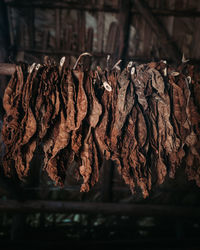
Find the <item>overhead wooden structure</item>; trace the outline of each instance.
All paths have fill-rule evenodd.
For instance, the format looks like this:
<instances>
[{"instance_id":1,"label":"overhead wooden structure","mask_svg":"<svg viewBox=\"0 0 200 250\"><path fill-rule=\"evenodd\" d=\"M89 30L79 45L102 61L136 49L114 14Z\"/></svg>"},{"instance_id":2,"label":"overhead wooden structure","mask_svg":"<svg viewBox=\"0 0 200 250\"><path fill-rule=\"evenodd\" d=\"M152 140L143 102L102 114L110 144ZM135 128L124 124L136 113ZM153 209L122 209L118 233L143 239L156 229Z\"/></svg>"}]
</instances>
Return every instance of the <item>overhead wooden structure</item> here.
<instances>
[{"instance_id":1,"label":"overhead wooden structure","mask_svg":"<svg viewBox=\"0 0 200 250\"><path fill-rule=\"evenodd\" d=\"M56 58L62 55L77 55L86 50L92 52L97 63L105 63L105 59L108 52L107 49L111 44L114 37L113 51L110 50L111 55L114 60L119 59L127 60L132 59L142 62L151 61L154 59L166 59L177 62L181 60L182 52L187 57L198 61L200 57L200 53L196 50L200 38L197 31L199 26L200 9L198 1L184 1L173 0L168 2L144 1L131 0L127 1L116 0L114 1L102 0L97 3L91 0L86 2L78 1L56 1L36 0L38 1L10 0L5 0L8 12L8 16L10 31L11 51L16 55L19 60L24 59L30 63L35 60L39 59L44 55L52 55ZM114 24L116 29L111 29ZM43 18L45 15L45 25Z\"/></svg>"}]
</instances>

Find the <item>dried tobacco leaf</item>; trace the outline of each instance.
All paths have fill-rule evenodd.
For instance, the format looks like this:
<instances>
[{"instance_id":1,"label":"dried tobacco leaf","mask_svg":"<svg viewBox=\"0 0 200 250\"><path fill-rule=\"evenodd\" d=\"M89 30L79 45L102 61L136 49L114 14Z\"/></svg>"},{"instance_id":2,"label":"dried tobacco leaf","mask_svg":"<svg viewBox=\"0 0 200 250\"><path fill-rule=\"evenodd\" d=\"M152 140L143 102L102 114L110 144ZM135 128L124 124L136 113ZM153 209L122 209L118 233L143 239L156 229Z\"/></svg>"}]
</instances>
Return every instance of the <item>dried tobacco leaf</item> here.
<instances>
[{"instance_id":1,"label":"dried tobacco leaf","mask_svg":"<svg viewBox=\"0 0 200 250\"><path fill-rule=\"evenodd\" d=\"M85 192L89 191L90 187L90 184L93 185L98 181L99 176L99 172L98 170L99 166L99 162L97 150L94 139L94 132L93 130L97 125L99 121L99 118L102 112L102 108L95 95L95 93L93 87L92 79L89 75L88 77L85 86L86 94L88 99L88 103L89 107L88 107L87 124L88 130L84 139L83 146L80 153L81 163L81 165L79 169L80 173L83 178L83 183L81 186L81 192Z\"/></svg>"},{"instance_id":2,"label":"dried tobacco leaf","mask_svg":"<svg viewBox=\"0 0 200 250\"><path fill-rule=\"evenodd\" d=\"M65 91L65 85L68 86L68 75L69 71L67 72L64 71L62 76L61 85L61 92L63 99L54 102L57 103L55 110L56 116L56 120L52 127L50 127L50 132L49 130L48 136L49 137L44 140L43 148L44 152L44 170L46 170L51 179L58 185L63 185L63 182L64 178L60 176L59 177L59 173L64 171L60 171L60 167L57 162L57 159L60 153L60 151L67 147L70 141L71 135L71 131L69 127L68 128L69 121L67 124L67 121L71 119L71 116L67 117L68 110L66 110L66 108L64 100L66 100L65 97L67 97L67 93ZM60 96L57 93L58 92L58 88L56 88L56 92L57 91L55 96L58 97Z\"/></svg>"},{"instance_id":3,"label":"dried tobacco leaf","mask_svg":"<svg viewBox=\"0 0 200 250\"><path fill-rule=\"evenodd\" d=\"M67 116L66 124L69 130L71 131L76 129L76 105L75 101L77 97L75 96L77 95L74 82L73 81L72 71L69 71L66 78L67 82L66 81L67 87L67 98L66 102L67 104L66 108Z\"/></svg>"},{"instance_id":4,"label":"dried tobacco leaf","mask_svg":"<svg viewBox=\"0 0 200 250\"><path fill-rule=\"evenodd\" d=\"M15 168L19 174L19 178L21 176L20 171L14 164L15 154L16 148L18 145L17 143L20 138L21 122L23 118L24 113L22 107L22 94L24 86L24 81L26 81L27 73L22 74L24 69L25 73L27 69L26 65L16 66L16 71L10 81L5 91L3 101L3 105L5 109L6 113L4 120L2 131L2 134L5 145L6 146L5 153L3 160L3 164L6 175L11 176L11 168Z\"/></svg>"},{"instance_id":5,"label":"dried tobacco leaf","mask_svg":"<svg viewBox=\"0 0 200 250\"><path fill-rule=\"evenodd\" d=\"M75 122L76 120L76 125L75 129L79 129L80 126L87 113L87 109L88 105L87 97L83 86L84 83L85 73L80 71L74 70L73 73L73 75L78 79L75 81L76 89L78 89L77 94L76 93L77 99L75 100L76 108L76 117Z\"/></svg>"},{"instance_id":6,"label":"dried tobacco leaf","mask_svg":"<svg viewBox=\"0 0 200 250\"><path fill-rule=\"evenodd\" d=\"M144 111L146 111L148 107L147 99L146 98L146 94L145 94L148 82L149 76L149 72L147 71L145 71L145 65L141 65L136 68L137 76L132 76L132 80L134 84L135 92L136 93L139 104L143 107Z\"/></svg>"},{"instance_id":7,"label":"dried tobacco leaf","mask_svg":"<svg viewBox=\"0 0 200 250\"><path fill-rule=\"evenodd\" d=\"M188 105L189 103L189 113L190 111L189 117L191 124L191 132L186 138L186 144L189 148L188 152L189 151L186 157L186 168L185 170L188 177L188 180L195 180L197 185L200 187L200 172L199 168L200 164L200 130L199 126L200 122L200 115L197 108L194 104L194 100L191 96Z\"/></svg>"},{"instance_id":8,"label":"dried tobacco leaf","mask_svg":"<svg viewBox=\"0 0 200 250\"><path fill-rule=\"evenodd\" d=\"M110 120L111 120L109 116L109 110L111 109L112 105L112 91L110 92L106 90L104 90L101 100L99 100L102 107L102 113L99 121L95 128L95 137L97 144L103 158L104 152L109 158L110 154L110 151L108 147L105 142L105 137L106 139L107 132L109 125Z\"/></svg>"},{"instance_id":9,"label":"dried tobacco leaf","mask_svg":"<svg viewBox=\"0 0 200 250\"><path fill-rule=\"evenodd\" d=\"M116 97L114 98L115 102L113 106L110 107L112 107L116 106L114 110L110 112L114 114L113 115L114 122L112 125L110 135L111 138L110 149L112 153L112 160L118 162L120 162L118 158L119 158L119 151L120 151L119 147L119 143L125 122L127 118L127 117L131 111L134 104L134 90L133 85L129 78L129 72L126 70L124 70L118 79L118 82L120 86L116 94L115 93ZM117 86L117 84L114 85Z\"/></svg>"},{"instance_id":10,"label":"dried tobacco leaf","mask_svg":"<svg viewBox=\"0 0 200 250\"><path fill-rule=\"evenodd\" d=\"M171 116L172 112L170 104L170 97L167 90L165 90L165 86L164 81L163 81L159 72L154 70L153 75L154 73L155 79L152 74L152 86L156 89L159 94L160 95L155 98L157 99L158 121L159 132L158 134L159 164L157 165L159 170L159 183L162 183L167 172L166 165L162 159L162 155L166 155L165 158L168 158L170 169L170 177L174 177L175 169L178 165L177 165L181 160L179 157L181 156L180 152L182 152L182 150L180 138L178 138L176 134L173 126L171 122Z\"/></svg>"},{"instance_id":11,"label":"dried tobacco leaf","mask_svg":"<svg viewBox=\"0 0 200 250\"><path fill-rule=\"evenodd\" d=\"M177 168L185 161L186 168L185 170L189 180L195 180L200 187L200 172L199 168L200 162L200 120L198 94L200 75L194 66L183 65L176 69L169 67L163 60L158 63L152 63L131 68L134 63L130 63L119 77L113 68L113 72L109 72L108 67L104 73L98 66L96 73L59 67L52 65L32 65L27 73L27 65L17 66L17 70L11 79L5 92L3 102L6 113L3 126L2 133L6 147L6 151L3 162L5 173L10 176L15 170L21 180L27 176L34 153L39 144L43 144L44 156L44 168L56 184L63 185L66 177L66 171L69 165L76 161L79 165L79 171L84 180L80 191L87 191L99 180L99 170L104 156L115 161L119 171L133 193L136 187L140 187L144 197L148 196L152 184L156 179L159 184L163 183L167 174L173 178ZM78 177L76 168L74 175Z\"/></svg>"},{"instance_id":12,"label":"dried tobacco leaf","mask_svg":"<svg viewBox=\"0 0 200 250\"><path fill-rule=\"evenodd\" d=\"M85 83L87 80L88 75L86 73L79 71L75 71L74 69L74 74L76 77L78 81L79 82L76 82L78 90L76 106L77 113L76 116L76 126L75 130L72 131L71 142L71 146L76 155L79 155L79 151L82 145L82 141L83 129L82 123L87 114L88 110L88 101L84 88Z\"/></svg>"},{"instance_id":13,"label":"dried tobacco leaf","mask_svg":"<svg viewBox=\"0 0 200 250\"><path fill-rule=\"evenodd\" d=\"M26 176L27 176L29 170L30 164L31 159L32 161L33 154L36 148L36 142L31 141L29 146L29 142L35 134L37 129L37 124L32 110L33 108L31 104L31 101L34 96L32 96L32 90L34 82L34 79L38 73L37 69L36 69L31 72L29 72L29 74L25 83L24 82L24 87L22 93L23 98L22 100L24 111L24 116L22 120L21 121L20 131L20 135L15 147L14 153L15 167L19 178L22 179Z\"/></svg>"},{"instance_id":14,"label":"dried tobacco leaf","mask_svg":"<svg viewBox=\"0 0 200 250\"><path fill-rule=\"evenodd\" d=\"M40 81L39 83L37 96L35 104L35 111L36 119L38 123L38 132L40 140L44 138L47 133L49 128L54 121L58 114L60 109L60 102L58 86L59 81L60 81L58 68L56 67L48 66L44 66L43 72L42 72Z\"/></svg>"},{"instance_id":15,"label":"dried tobacco leaf","mask_svg":"<svg viewBox=\"0 0 200 250\"><path fill-rule=\"evenodd\" d=\"M45 168L48 173L48 174L52 176L53 175L49 173L55 168L59 168L56 163L56 158L57 154L69 144L71 136L69 128L67 127L66 118L64 115L64 113L63 109L61 109L60 114L60 118L58 124L56 128L58 129L54 130L53 137L53 147L51 147L51 156L48 156L49 159L47 164L46 168ZM58 179L52 179L55 181ZM55 173L54 174L55 176Z\"/></svg>"},{"instance_id":16,"label":"dried tobacco leaf","mask_svg":"<svg viewBox=\"0 0 200 250\"><path fill-rule=\"evenodd\" d=\"M144 126L143 130L146 135L146 125L144 120L142 117L142 112L138 105L135 105L132 110L131 114L129 117L127 126L125 132L122 146L121 151L121 155L122 167L120 171L126 183L129 184L130 188L133 193L135 192L135 187L136 185L140 187L142 191L143 196L146 197L149 195L149 190L151 186L151 176L146 163L146 156L142 149L144 146L146 139L145 137L138 139L137 134L138 128ZM141 123L143 119L143 124Z\"/></svg>"}]
</instances>

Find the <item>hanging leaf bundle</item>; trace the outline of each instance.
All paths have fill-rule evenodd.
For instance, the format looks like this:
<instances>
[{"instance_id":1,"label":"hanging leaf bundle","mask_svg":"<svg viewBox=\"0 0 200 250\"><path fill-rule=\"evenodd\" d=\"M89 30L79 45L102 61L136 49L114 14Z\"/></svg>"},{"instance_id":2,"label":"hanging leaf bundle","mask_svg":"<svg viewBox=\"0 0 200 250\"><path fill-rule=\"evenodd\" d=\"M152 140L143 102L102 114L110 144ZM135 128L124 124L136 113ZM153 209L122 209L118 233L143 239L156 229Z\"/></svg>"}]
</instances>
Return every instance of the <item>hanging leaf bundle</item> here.
<instances>
[{"instance_id":1,"label":"hanging leaf bundle","mask_svg":"<svg viewBox=\"0 0 200 250\"><path fill-rule=\"evenodd\" d=\"M188 180L194 180L199 187L200 184L200 70L194 66L182 63L176 70L163 61L156 63L137 65L131 62L122 72L117 64L111 71L107 67L104 71L99 67L94 71L83 70L79 63L72 69L62 63L58 65L35 65L29 66L25 64L18 65L4 93L3 105L6 112L3 125L2 134L6 149L3 161L4 172L8 176L18 175L19 179L24 180L28 176L34 153L39 145L43 150L43 168L56 185L63 186L66 176L66 170L75 160L78 164L77 175L82 178L81 191L86 192L98 182L100 168L104 158L112 160L124 180L130 187L131 191L135 194L136 186L140 188L144 197L148 196L153 183L162 184L167 176L174 178L178 167L184 167Z\"/></svg>"}]
</instances>

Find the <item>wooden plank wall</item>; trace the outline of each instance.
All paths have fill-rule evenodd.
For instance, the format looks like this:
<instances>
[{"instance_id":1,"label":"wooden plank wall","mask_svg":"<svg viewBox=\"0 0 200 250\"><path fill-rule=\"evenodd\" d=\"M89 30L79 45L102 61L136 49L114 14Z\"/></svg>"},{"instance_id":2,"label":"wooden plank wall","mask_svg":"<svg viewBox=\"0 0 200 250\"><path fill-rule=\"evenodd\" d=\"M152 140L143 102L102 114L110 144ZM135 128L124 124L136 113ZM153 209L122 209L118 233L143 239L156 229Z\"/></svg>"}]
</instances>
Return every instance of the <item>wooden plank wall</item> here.
<instances>
[{"instance_id":1,"label":"wooden plank wall","mask_svg":"<svg viewBox=\"0 0 200 250\"><path fill-rule=\"evenodd\" d=\"M53 56L57 59L64 55L72 55L77 56L82 52L87 50L94 55L93 66L97 64L103 65L106 60L106 55L110 52L114 61L120 58L142 62L160 59L171 59L165 49L163 43L161 43L149 24L145 19L137 10L134 4L134 0L130 0L131 7L130 12L129 33L125 36L129 37L129 41L126 45L126 55L120 52L121 44L123 40L119 34L124 34L125 26L121 25L123 18L121 14L121 10L125 1L119 0L110 0L64 1L51 2L48 6L44 0L27 1L23 0L4 0L7 4L10 29L10 33L11 47L18 60L24 60L30 63L33 61L40 61L43 55L49 55ZM177 46L180 52L185 54L186 58L191 58L200 61L200 52L199 48L200 36L200 0L150 0L146 1L158 21L167 31L172 40ZM123 13L125 17L129 13ZM196 17L192 14L196 13Z\"/></svg>"},{"instance_id":2,"label":"wooden plank wall","mask_svg":"<svg viewBox=\"0 0 200 250\"><path fill-rule=\"evenodd\" d=\"M176 44L180 51L185 54L186 57L198 60L200 59L199 45L200 39L200 18L190 15L193 11L200 11L200 0L169 0L171 1L163 0L162 1L156 0L149 0L148 4L155 14L157 18L166 29L172 39ZM159 41L147 22L144 19L142 15L134 14L134 6L131 12L133 12L131 24L133 28L132 33L136 32L135 33L130 42L129 54L129 58L134 57L140 60L146 59L148 60L152 60L156 58L166 58L168 57ZM174 16L169 14L170 11L177 11ZM186 17L181 16L185 12L189 12Z\"/></svg>"}]
</instances>

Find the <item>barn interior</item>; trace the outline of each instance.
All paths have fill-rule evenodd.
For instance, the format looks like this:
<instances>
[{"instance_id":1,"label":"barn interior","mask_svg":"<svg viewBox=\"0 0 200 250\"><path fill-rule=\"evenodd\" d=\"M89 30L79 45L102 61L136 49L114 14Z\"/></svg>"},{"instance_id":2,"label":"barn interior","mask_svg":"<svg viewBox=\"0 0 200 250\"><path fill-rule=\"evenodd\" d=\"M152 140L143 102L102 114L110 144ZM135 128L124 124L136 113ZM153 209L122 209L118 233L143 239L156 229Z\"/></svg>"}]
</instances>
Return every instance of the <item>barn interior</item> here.
<instances>
[{"instance_id":1,"label":"barn interior","mask_svg":"<svg viewBox=\"0 0 200 250\"><path fill-rule=\"evenodd\" d=\"M58 247L64 249L100 249L104 248L115 249L200 249L200 97L200 0L55 0L0 0L0 126L2 131L0 161L0 249L54 249ZM108 79L113 74L119 76L124 69L131 75L138 106L137 110L143 110L144 105L140 100L140 95L136 85L136 72L142 72L140 78L154 76L158 73L169 94L170 102L162 109L158 110L158 116L165 112L170 105L172 111L169 120L173 124L175 105L173 94L177 88L177 98L188 93L192 100L193 109L188 122L190 128L185 133L196 137L193 145L187 138L181 146L185 154L175 168L166 150L161 151L166 162L166 176L160 178L158 172L151 171L151 187L135 177L133 173L122 174L114 160L115 150L120 154L121 148L114 147L112 154L104 154L98 165L98 181L89 180L82 174L77 161L71 161L64 170L64 178L60 184L59 174L44 169L44 141L38 143L29 165L28 174L24 177L14 164L15 173L9 175L9 155L17 141L8 146L9 135L5 131L9 123L9 114L6 109L5 100L10 85L28 68L29 75L37 67L54 67L62 75L63 57L68 69L73 71L77 68L86 75L88 71L94 72L94 78L101 82L101 91L108 92L111 87L104 78ZM144 109L144 123L147 119L154 107L149 105L150 100L163 97L158 85L153 97L148 97L149 112ZM123 131L119 141L128 140L128 120L124 121ZM150 171L156 154L150 157L148 151L146 155L141 149ZM177 101L181 111L187 114L189 108L189 98L184 112L184 102ZM135 131L136 138L143 135L140 123ZM147 137L151 137L151 120L146 129ZM82 125L78 135L84 136L87 128ZM110 110L106 122L114 116ZM159 135L159 123L156 119L155 125ZM172 139L182 137L173 132ZM129 157L128 147L123 154ZM94 155L95 147L88 150ZM181 152L173 150L173 154L177 155ZM70 152L63 163L71 157ZM181 121L176 120L177 124L181 127ZM112 108L118 107L117 101ZM58 162L56 171L61 167ZM146 177L141 164L142 174ZM130 181L133 177L137 184ZM77 168L80 172L77 179ZM35 96L30 90L29 95ZM99 117L103 117L103 110ZM20 126L24 126L21 120Z\"/></svg>"}]
</instances>

